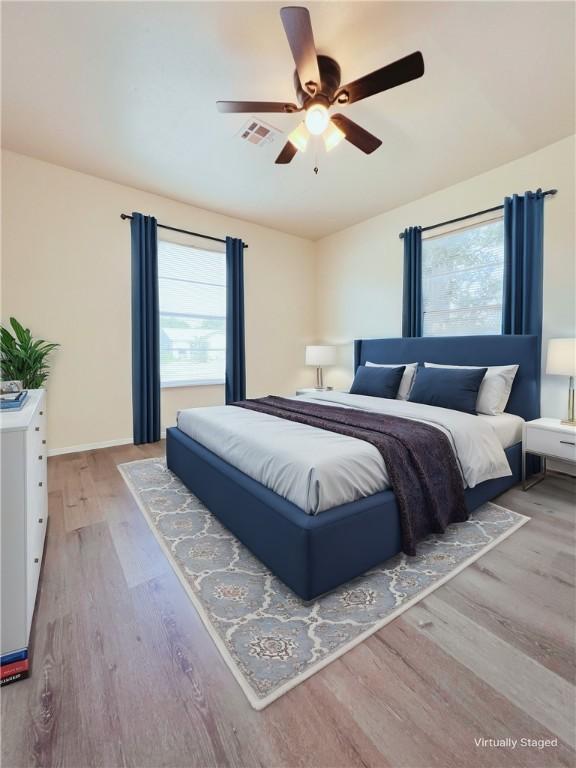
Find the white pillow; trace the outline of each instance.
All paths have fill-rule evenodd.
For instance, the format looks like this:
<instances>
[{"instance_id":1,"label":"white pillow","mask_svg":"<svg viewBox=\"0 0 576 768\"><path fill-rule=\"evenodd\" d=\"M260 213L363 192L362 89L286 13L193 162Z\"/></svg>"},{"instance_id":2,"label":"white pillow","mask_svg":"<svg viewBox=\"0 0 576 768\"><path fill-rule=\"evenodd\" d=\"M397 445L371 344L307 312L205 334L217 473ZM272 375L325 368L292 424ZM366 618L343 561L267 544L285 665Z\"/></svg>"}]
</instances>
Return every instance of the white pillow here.
<instances>
[{"instance_id":1,"label":"white pillow","mask_svg":"<svg viewBox=\"0 0 576 768\"><path fill-rule=\"evenodd\" d=\"M380 364L367 362L364 364L368 367L382 367L393 368L405 366L405 370L402 377L397 394L396 399L406 400L408 398L413 381L415 372L419 363Z\"/></svg>"},{"instance_id":2,"label":"white pillow","mask_svg":"<svg viewBox=\"0 0 576 768\"><path fill-rule=\"evenodd\" d=\"M475 369L487 367L487 371L479 389L476 407L477 412L492 415L498 415L503 413L508 401L514 379L519 367L518 365L500 366L467 366L443 365L425 362L424 367L459 369Z\"/></svg>"}]
</instances>

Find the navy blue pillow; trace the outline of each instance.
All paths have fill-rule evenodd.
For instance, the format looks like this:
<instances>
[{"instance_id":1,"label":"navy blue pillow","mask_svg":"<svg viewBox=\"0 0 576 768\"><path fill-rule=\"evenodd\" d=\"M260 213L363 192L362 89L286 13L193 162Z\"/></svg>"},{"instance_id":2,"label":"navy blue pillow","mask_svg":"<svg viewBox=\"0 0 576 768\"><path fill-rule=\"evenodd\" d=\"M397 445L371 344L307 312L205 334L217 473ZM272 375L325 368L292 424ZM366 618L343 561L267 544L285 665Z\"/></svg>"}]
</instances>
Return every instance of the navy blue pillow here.
<instances>
[{"instance_id":1,"label":"navy blue pillow","mask_svg":"<svg viewBox=\"0 0 576 768\"><path fill-rule=\"evenodd\" d=\"M358 366L352 386L350 390L350 394L364 395L376 397L388 398L395 399L397 394L405 368L405 366L401 366L394 368L386 368L367 366Z\"/></svg>"},{"instance_id":2,"label":"navy blue pillow","mask_svg":"<svg viewBox=\"0 0 576 768\"><path fill-rule=\"evenodd\" d=\"M418 367L409 397L409 401L456 410L476 415L476 406L478 390L488 368L482 368L470 370L462 370Z\"/></svg>"}]
</instances>

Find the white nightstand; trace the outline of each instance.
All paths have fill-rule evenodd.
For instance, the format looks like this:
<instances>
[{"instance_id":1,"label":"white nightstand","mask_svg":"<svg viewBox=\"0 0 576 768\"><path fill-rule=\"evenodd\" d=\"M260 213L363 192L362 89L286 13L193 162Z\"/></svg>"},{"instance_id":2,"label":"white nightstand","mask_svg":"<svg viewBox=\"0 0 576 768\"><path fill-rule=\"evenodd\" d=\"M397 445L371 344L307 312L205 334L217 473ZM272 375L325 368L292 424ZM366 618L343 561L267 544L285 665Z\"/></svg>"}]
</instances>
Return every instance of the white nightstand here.
<instances>
[{"instance_id":1,"label":"white nightstand","mask_svg":"<svg viewBox=\"0 0 576 768\"><path fill-rule=\"evenodd\" d=\"M522 478L523 490L526 490L542 480L546 475L546 458L556 458L576 464L576 427L560 423L560 419L542 418L527 422L523 426L522 461ZM529 483L526 482L526 453L540 455L544 460L544 472Z\"/></svg>"}]
</instances>

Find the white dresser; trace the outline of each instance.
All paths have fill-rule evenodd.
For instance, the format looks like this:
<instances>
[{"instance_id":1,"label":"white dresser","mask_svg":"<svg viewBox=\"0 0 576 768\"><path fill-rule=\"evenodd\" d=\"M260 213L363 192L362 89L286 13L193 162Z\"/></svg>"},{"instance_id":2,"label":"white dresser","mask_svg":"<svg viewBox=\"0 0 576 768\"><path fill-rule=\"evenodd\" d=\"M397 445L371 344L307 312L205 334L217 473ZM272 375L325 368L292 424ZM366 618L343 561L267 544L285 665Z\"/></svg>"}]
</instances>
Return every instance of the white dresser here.
<instances>
[{"instance_id":1,"label":"white dresser","mask_svg":"<svg viewBox=\"0 0 576 768\"><path fill-rule=\"evenodd\" d=\"M0 412L1 488L1 621L1 656L27 648L42 560L48 513L47 494L47 460L45 390L29 390L28 399L20 412Z\"/></svg>"}]
</instances>

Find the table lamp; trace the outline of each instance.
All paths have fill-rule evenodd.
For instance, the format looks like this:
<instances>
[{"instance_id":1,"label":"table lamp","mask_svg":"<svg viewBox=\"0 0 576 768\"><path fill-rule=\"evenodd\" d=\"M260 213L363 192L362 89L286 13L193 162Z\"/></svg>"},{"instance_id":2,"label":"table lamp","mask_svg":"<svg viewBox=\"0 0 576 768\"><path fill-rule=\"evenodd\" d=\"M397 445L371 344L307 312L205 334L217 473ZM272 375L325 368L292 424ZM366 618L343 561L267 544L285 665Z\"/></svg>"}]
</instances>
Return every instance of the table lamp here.
<instances>
[{"instance_id":1,"label":"table lamp","mask_svg":"<svg viewBox=\"0 0 576 768\"><path fill-rule=\"evenodd\" d=\"M576 426L575 411L574 386L574 376L576 376L576 338L558 338L549 340L548 344L547 365L546 370L547 374L569 376L568 411L568 416L566 420L562 420L563 424Z\"/></svg>"},{"instance_id":2,"label":"table lamp","mask_svg":"<svg viewBox=\"0 0 576 768\"><path fill-rule=\"evenodd\" d=\"M308 345L306 349L305 361L306 365L316 367L316 390L323 390L328 389L324 386L323 379L323 374L322 367L334 365L336 361L336 350L334 346L320 345Z\"/></svg>"}]
</instances>

